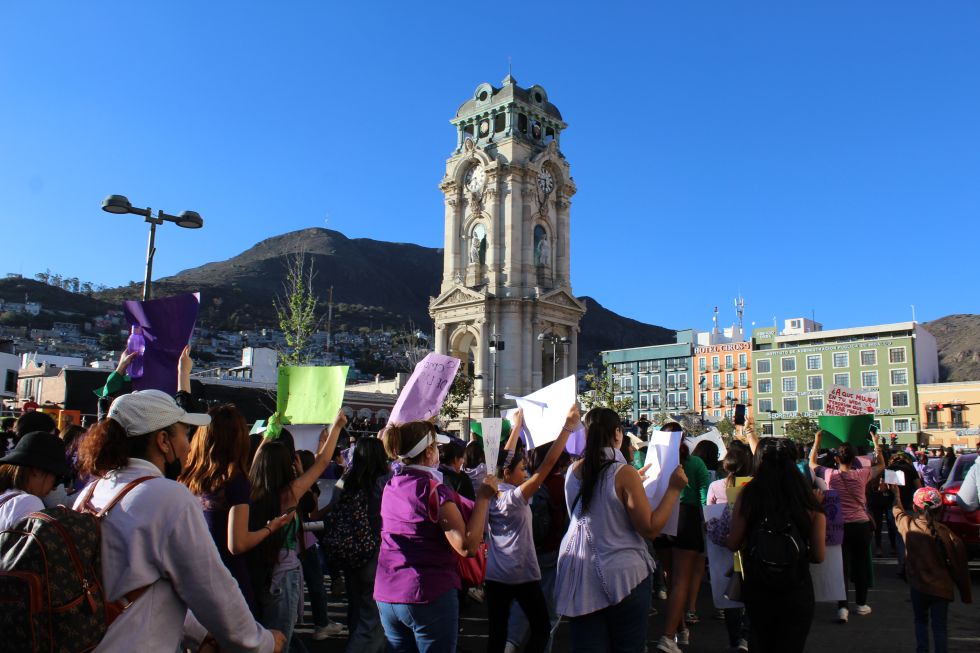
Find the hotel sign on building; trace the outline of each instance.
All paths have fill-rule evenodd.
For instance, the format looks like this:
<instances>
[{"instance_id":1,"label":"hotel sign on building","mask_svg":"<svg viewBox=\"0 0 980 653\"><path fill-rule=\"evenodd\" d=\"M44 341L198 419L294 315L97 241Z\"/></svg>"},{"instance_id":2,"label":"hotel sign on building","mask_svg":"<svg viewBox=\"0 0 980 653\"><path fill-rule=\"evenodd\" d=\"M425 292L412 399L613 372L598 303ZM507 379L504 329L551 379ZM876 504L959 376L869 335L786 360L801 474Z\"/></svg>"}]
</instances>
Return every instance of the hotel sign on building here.
<instances>
[{"instance_id":1,"label":"hotel sign on building","mask_svg":"<svg viewBox=\"0 0 980 653\"><path fill-rule=\"evenodd\" d=\"M895 433L900 443L916 442L921 427L916 385L920 383L935 383L938 379L938 359L935 338L919 324L912 322L901 323L823 331L818 324L813 331L777 334L774 327L755 329L753 335L754 408L763 433L783 434L786 424L795 417L804 416L815 419L824 413L827 389L835 385L879 393L879 406L875 416L881 434Z\"/></svg>"},{"instance_id":2,"label":"hotel sign on building","mask_svg":"<svg viewBox=\"0 0 980 653\"><path fill-rule=\"evenodd\" d=\"M752 347L750 342L732 342L712 345L704 345L695 347L693 356L697 387L694 398L696 412L715 421L727 416L731 418L735 404L744 404L747 408L747 417L752 417Z\"/></svg>"}]
</instances>

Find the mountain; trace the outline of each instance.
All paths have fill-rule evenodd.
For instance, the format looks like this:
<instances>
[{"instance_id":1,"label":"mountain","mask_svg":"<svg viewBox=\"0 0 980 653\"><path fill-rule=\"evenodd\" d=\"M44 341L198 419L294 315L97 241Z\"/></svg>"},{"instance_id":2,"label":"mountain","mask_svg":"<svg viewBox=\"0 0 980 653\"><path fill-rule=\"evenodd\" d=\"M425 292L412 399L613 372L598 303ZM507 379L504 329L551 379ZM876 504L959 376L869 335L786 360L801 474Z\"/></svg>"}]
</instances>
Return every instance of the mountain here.
<instances>
[{"instance_id":1,"label":"mountain","mask_svg":"<svg viewBox=\"0 0 980 653\"><path fill-rule=\"evenodd\" d=\"M968 314L954 314L922 324L936 339L939 352L940 381L973 381L980 380L980 315Z\"/></svg>"},{"instance_id":2,"label":"mountain","mask_svg":"<svg viewBox=\"0 0 980 653\"><path fill-rule=\"evenodd\" d=\"M273 301L281 294L290 255L303 251L313 262L316 272L312 287L322 302L318 310L325 314L328 295L332 285L334 304L333 329L338 330L364 326L432 329L428 312L429 298L438 295L442 275L443 249L365 239L351 239L336 231L320 228L311 228L266 239L227 261L214 262L154 281L154 294L159 296L198 291L203 295L201 322L217 328L234 329L277 326ZM581 326L579 357L582 364L592 361L602 349L673 342L674 331L620 316L604 308L595 299L584 297L588 310ZM117 302L124 298L138 297L138 286L129 286L100 293L100 299Z\"/></svg>"},{"instance_id":3,"label":"mountain","mask_svg":"<svg viewBox=\"0 0 980 653\"><path fill-rule=\"evenodd\" d=\"M72 292L32 279L12 276L0 279L0 298L5 302L15 303L36 302L42 304L42 312L38 317L29 317L22 314L16 315L11 313L4 322L12 324L28 323L37 328L47 328L55 321L82 323L87 318L105 314L106 310L120 307L85 294Z\"/></svg>"}]
</instances>

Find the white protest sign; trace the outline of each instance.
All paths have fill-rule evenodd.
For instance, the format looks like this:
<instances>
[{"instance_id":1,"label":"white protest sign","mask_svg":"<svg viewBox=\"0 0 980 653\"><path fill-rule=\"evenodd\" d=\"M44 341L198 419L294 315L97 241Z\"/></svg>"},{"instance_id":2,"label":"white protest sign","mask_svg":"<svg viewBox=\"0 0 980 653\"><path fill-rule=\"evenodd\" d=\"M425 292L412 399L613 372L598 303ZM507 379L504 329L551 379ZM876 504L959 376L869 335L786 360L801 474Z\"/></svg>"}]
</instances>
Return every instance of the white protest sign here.
<instances>
[{"instance_id":1,"label":"white protest sign","mask_svg":"<svg viewBox=\"0 0 980 653\"><path fill-rule=\"evenodd\" d=\"M291 424L283 427L292 434L295 448L296 451L307 450L316 454L319 446L319 438L320 434L324 428L328 428L330 424L305 425Z\"/></svg>"},{"instance_id":2,"label":"white protest sign","mask_svg":"<svg viewBox=\"0 0 980 653\"><path fill-rule=\"evenodd\" d=\"M655 431L651 435L644 464L649 466L644 486L651 507L655 509L659 506L669 486L669 479L674 470L679 466L679 450L683 432L679 431L668 432L662 431ZM679 510L676 504L661 534L673 536L677 534L678 515Z\"/></svg>"},{"instance_id":3,"label":"white protest sign","mask_svg":"<svg viewBox=\"0 0 980 653\"><path fill-rule=\"evenodd\" d=\"M699 436L689 436L683 439L688 446L689 452L693 454L694 450L699 443L703 441L709 441L714 443L718 448L718 461L723 460L727 453L727 448L723 440L722 434L714 427Z\"/></svg>"},{"instance_id":4,"label":"white protest sign","mask_svg":"<svg viewBox=\"0 0 980 653\"><path fill-rule=\"evenodd\" d=\"M860 391L838 385L832 385L828 391L824 411L825 415L846 416L861 415L875 412L878 406L878 393Z\"/></svg>"},{"instance_id":5,"label":"white protest sign","mask_svg":"<svg viewBox=\"0 0 980 653\"><path fill-rule=\"evenodd\" d=\"M716 609L736 608L743 607L744 604L725 598L724 594L730 579L730 574L734 573L734 554L727 547L716 544L709 536L705 538L706 553L708 560L713 601ZM714 519L723 519L727 504L711 504L703 506L706 523Z\"/></svg>"},{"instance_id":6,"label":"white protest sign","mask_svg":"<svg viewBox=\"0 0 980 653\"><path fill-rule=\"evenodd\" d=\"M571 375L524 397L515 397L517 404L522 409L528 449L532 449L557 439L564 425L569 410L576 399L576 377Z\"/></svg>"},{"instance_id":7,"label":"white protest sign","mask_svg":"<svg viewBox=\"0 0 980 653\"><path fill-rule=\"evenodd\" d=\"M481 421L485 459L488 474L496 476L497 472L498 458L501 444L502 422L502 418L490 417L480 419Z\"/></svg>"},{"instance_id":8,"label":"white protest sign","mask_svg":"<svg viewBox=\"0 0 980 653\"><path fill-rule=\"evenodd\" d=\"M843 568L842 550L840 545L827 545L825 549L824 561L818 564L810 563L810 569L815 601L835 603L841 600L845 600L847 595L844 581Z\"/></svg>"},{"instance_id":9,"label":"white protest sign","mask_svg":"<svg viewBox=\"0 0 980 653\"><path fill-rule=\"evenodd\" d=\"M884 480L886 484L901 486L905 486L905 475L903 470L894 470L886 469L884 472Z\"/></svg>"}]
</instances>

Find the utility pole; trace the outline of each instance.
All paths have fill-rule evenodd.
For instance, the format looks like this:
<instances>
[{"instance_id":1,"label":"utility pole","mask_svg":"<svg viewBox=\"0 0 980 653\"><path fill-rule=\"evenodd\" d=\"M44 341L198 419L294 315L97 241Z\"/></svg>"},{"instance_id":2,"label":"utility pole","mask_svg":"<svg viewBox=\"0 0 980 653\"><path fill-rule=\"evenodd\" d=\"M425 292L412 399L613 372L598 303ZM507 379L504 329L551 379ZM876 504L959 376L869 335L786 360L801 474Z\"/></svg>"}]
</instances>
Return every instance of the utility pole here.
<instances>
[{"instance_id":1,"label":"utility pole","mask_svg":"<svg viewBox=\"0 0 980 653\"><path fill-rule=\"evenodd\" d=\"M332 321L333 299L333 286L331 285L329 289L328 300L327 334L327 343L328 363L332 362Z\"/></svg>"}]
</instances>

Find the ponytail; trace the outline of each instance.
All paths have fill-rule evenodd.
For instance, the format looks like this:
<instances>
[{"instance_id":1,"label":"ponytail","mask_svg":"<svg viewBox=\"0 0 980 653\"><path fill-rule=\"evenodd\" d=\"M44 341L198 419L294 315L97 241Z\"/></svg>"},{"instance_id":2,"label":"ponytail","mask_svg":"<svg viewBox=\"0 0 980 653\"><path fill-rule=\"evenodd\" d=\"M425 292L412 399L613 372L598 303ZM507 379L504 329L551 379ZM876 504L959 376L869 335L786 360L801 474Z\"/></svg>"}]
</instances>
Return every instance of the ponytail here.
<instances>
[{"instance_id":1,"label":"ponytail","mask_svg":"<svg viewBox=\"0 0 980 653\"><path fill-rule=\"evenodd\" d=\"M142 457L146 455L147 447L152 434L145 434L137 436L128 436L120 423L111 418L105 418L97 423L83 438L78 450L79 476L104 476L109 472L125 467L129 462L129 457Z\"/></svg>"},{"instance_id":2,"label":"ponytail","mask_svg":"<svg viewBox=\"0 0 980 653\"><path fill-rule=\"evenodd\" d=\"M434 427L430 422L422 421L414 421L399 425L390 425L385 429L383 438L386 453L393 459L400 460L418 444L422 439L427 437L434 432ZM410 463L419 459L425 451L409 460Z\"/></svg>"}]
</instances>

